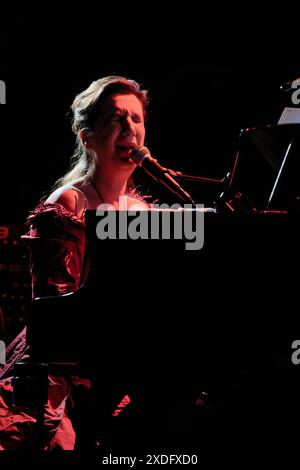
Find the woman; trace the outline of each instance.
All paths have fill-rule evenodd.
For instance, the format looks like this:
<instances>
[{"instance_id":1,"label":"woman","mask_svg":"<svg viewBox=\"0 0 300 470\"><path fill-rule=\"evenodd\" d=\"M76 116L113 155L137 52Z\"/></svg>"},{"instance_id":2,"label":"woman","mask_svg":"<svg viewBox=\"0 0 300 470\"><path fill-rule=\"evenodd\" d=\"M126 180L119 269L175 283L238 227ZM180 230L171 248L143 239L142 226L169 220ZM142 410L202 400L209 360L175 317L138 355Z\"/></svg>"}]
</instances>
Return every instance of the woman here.
<instances>
[{"instance_id":1,"label":"woman","mask_svg":"<svg viewBox=\"0 0 300 470\"><path fill-rule=\"evenodd\" d=\"M130 153L133 147L143 145L145 137L145 126L144 121L148 100L146 91L141 91L138 84L130 80L112 76L101 79L92 83L89 88L76 97L72 106L74 116L73 121L73 130L77 135L77 148L74 155L74 163L71 171L58 182L58 190L53 193L46 203L60 203L77 215L80 216L86 203L88 209L94 209L104 202L113 204L118 209L119 198L132 190L128 181L135 167L130 158ZM128 207L133 201L132 195L128 194Z\"/></svg>"},{"instance_id":2,"label":"woman","mask_svg":"<svg viewBox=\"0 0 300 470\"><path fill-rule=\"evenodd\" d=\"M142 146L145 138L145 119L148 102L147 92L141 89L139 84L123 77L109 76L93 82L90 86L76 97L72 105L73 117L73 130L77 137L77 147L74 154L70 171L56 183L55 189L46 200L41 201L36 209L29 216L30 231L25 237L30 249L33 298L51 295L58 295L77 290L83 283L87 275L88 257L86 251L85 220L85 209L97 209L100 204L107 203L113 205L117 209L129 209L138 202L139 208L147 210L150 206L136 193L131 176L136 166L130 158L132 148ZM26 448L31 446L36 418L34 410L11 407L12 398L11 370L14 364L26 356L25 329L8 349L8 361L1 372L0 393L0 449ZM64 378L50 376L45 419L47 434L44 444L45 449L57 447L64 449L73 449L75 445L75 433L65 410L71 387L76 383L84 384L88 389L89 383L74 377L69 382Z\"/></svg>"}]
</instances>

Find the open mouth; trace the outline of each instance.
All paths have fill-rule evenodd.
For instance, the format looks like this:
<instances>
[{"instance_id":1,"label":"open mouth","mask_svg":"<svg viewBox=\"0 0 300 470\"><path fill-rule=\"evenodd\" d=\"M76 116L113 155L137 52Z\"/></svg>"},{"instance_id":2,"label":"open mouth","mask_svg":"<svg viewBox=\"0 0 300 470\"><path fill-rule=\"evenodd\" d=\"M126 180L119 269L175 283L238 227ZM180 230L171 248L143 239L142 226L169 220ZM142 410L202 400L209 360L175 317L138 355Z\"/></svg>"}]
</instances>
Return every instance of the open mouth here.
<instances>
[{"instance_id":1,"label":"open mouth","mask_svg":"<svg viewBox=\"0 0 300 470\"><path fill-rule=\"evenodd\" d=\"M117 149L122 155L123 156L125 156L129 158L131 157L131 152L134 147L133 145L119 145L118 144Z\"/></svg>"}]
</instances>

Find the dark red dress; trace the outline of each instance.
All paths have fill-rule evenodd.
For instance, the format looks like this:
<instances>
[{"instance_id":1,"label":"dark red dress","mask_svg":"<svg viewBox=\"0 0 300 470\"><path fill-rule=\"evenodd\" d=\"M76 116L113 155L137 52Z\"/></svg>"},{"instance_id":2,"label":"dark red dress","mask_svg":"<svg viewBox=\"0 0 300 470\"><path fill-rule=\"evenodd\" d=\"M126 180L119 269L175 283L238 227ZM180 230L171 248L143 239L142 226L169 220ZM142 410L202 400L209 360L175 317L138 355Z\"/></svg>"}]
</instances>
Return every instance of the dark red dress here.
<instances>
[{"instance_id":1,"label":"dark red dress","mask_svg":"<svg viewBox=\"0 0 300 470\"><path fill-rule=\"evenodd\" d=\"M54 296L77 290L86 276L86 267L85 256L86 240L84 214L79 218L59 204L46 204L42 201L27 219L30 226L28 234L23 237L28 244L30 252L30 264L33 298L45 296ZM7 362L0 369L0 449L31 448L37 413L34 409L12 406L12 371L15 363L26 358L29 347L26 343L26 331L25 328L7 348ZM46 406L45 423L48 433L48 438L44 448L48 449L57 446L65 450L74 448L75 434L70 420L66 414L66 403L70 393L70 388L74 380L69 380L65 378L49 376L48 402Z\"/></svg>"}]
</instances>

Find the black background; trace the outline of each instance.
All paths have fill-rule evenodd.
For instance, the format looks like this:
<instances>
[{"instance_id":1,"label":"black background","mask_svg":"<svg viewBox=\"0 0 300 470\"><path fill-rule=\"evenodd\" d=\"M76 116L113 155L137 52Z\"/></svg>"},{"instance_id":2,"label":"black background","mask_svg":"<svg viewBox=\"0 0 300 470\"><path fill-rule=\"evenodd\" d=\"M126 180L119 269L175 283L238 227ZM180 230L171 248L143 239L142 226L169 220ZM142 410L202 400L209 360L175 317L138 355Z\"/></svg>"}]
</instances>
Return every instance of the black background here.
<instances>
[{"instance_id":1,"label":"black background","mask_svg":"<svg viewBox=\"0 0 300 470\"><path fill-rule=\"evenodd\" d=\"M57 6L37 7L22 5L3 13L0 36L0 79L6 82L7 104L0 106L1 177L0 194L2 218L3 223L22 223L28 211L34 207L44 192L48 192L55 180L65 172L74 147L74 136L71 131L69 108L76 94L88 86L90 82L108 74L120 74L139 80L149 91L151 100L146 142L152 153L161 163L190 174L221 178L232 168L240 128L276 123L284 106L291 98L280 90L280 85L299 76L300 72L292 11L280 8L278 18L273 8L264 12L253 5L239 9L227 5L206 7L189 4L174 6L152 4L116 3L108 7L99 2L91 4L66 6L64 12ZM204 189L194 185L192 189L197 200L197 189ZM155 196L155 190L150 185L146 190Z\"/></svg>"},{"instance_id":2,"label":"black background","mask_svg":"<svg viewBox=\"0 0 300 470\"><path fill-rule=\"evenodd\" d=\"M0 148L1 156L0 179L1 223L22 224L29 210L33 209L44 192L49 191L54 181L66 171L74 146L74 136L71 131L69 108L75 96L95 80L103 76L113 74L124 75L142 82L149 91L151 99L147 144L155 157L167 166L192 174L221 178L230 170L235 156L238 136L242 128L276 123L284 106L289 102L289 96L279 90L281 84L300 76L299 54L297 44L297 12L288 5L281 5L276 12L274 5L265 5L265 12L253 3L236 6L211 4L210 12L207 5L186 2L177 6L151 3L115 2L108 7L102 2L59 6L15 6L8 12L2 10L0 36L0 79L6 82L7 104L0 106ZM287 438L284 447L280 449L280 440L288 427L292 425L289 436L298 428L299 409L297 394L290 400L291 393L296 383L299 391L299 380L293 376L285 389L284 371L278 375L276 369L272 382L268 376L260 378L268 384L262 388L266 396L261 402L257 390L260 383L256 375L251 388L247 377L247 404L254 397L253 406L246 409L248 414L259 403L258 412L243 423L245 429L255 423L264 447L264 428L260 429L261 417L265 412L266 434L270 433L278 415L277 404L280 403L280 419L273 431L274 447L285 454L294 444ZM212 283L206 278L211 290L211 299L219 299L218 316L228 305L214 286L215 279L230 279L217 262L214 266L209 261ZM191 304L203 309L208 299L199 281L191 295ZM281 312L291 308L291 298L287 295L283 300ZM296 339L298 329L291 326L289 339ZM232 417L226 414L224 421L224 434ZM252 430L247 433L248 453L251 448ZM238 289L232 289L229 298L238 299ZM245 289L259 295L250 282ZM197 270L203 274L203 268L200 262ZM196 298L197 288L202 301ZM270 333L269 342L276 341ZM286 402L289 412L285 416ZM259 455L255 447L254 458ZM270 456L266 449L266 460Z\"/></svg>"}]
</instances>

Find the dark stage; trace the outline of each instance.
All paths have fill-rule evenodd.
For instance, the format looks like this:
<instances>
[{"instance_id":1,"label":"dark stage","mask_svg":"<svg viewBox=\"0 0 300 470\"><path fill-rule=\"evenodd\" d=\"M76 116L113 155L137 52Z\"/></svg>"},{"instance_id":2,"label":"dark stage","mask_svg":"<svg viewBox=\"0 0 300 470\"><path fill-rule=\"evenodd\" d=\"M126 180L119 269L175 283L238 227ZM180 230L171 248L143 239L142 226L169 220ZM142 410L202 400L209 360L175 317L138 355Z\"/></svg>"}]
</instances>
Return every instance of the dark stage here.
<instances>
[{"instance_id":1,"label":"dark stage","mask_svg":"<svg viewBox=\"0 0 300 470\"><path fill-rule=\"evenodd\" d=\"M66 14L48 6L41 11L24 5L4 14L0 33L0 149L1 155L0 214L0 337L7 343L30 321L35 360L44 362L54 337L57 321L62 323L55 350L61 348L62 362L82 361L95 381L95 401L100 398L109 408L118 405L118 387L133 400L110 424L103 446L100 437L97 450L88 440L84 451L57 454L34 452L21 456L34 463L53 465L57 459L72 465L108 463L129 465L129 461L112 461L114 456L138 456L144 465L151 455L197 455L197 464L217 461L239 463L242 469L247 461L270 463L282 458L287 463L296 450L300 417L299 401L300 385L297 345L299 327L297 287L299 259L299 141L294 157L293 178L287 180L296 192L295 203L279 208L282 212L269 214L254 211L244 200L232 199L233 193L222 196L224 177L230 177L241 142L241 129L276 127L284 107L298 109L299 104L292 101L293 90L288 83L300 77L299 53L294 40L290 13L288 34L284 33L285 22L283 16L275 20L255 10L231 13L223 7L215 12L196 11L196 7L173 7L163 14L157 6L147 5L143 14L130 3L109 12L108 8L74 4ZM93 81L107 75L120 75L140 81L149 90L150 100L146 145L163 166L185 174L214 179L214 182L181 180L181 184L198 204L217 209L218 213L204 214L204 248L197 251L186 251L178 241L124 240L116 246L109 242L104 251L96 242L90 284L74 302L47 304L32 308L28 257L20 236L26 232L25 219L43 195L48 195L55 181L66 172L76 142L71 130L70 106L75 96ZM139 168L136 173L137 181L150 198L171 204L178 201ZM87 404L82 396L82 427L88 429L86 415L93 418L93 432L98 433L97 423L107 419L102 407L97 408L89 396ZM114 264L129 266L133 259L132 267L111 284L98 283L98 272L104 263L112 279ZM259 167L243 176L247 190L265 188ZM4 451L0 457L6 465L20 464L20 456ZM81 342L80 335L84 338L79 358L72 356L74 344ZM65 324L58 315L65 310ZM74 311L77 323L69 320ZM49 330L44 319L51 318Z\"/></svg>"}]
</instances>

